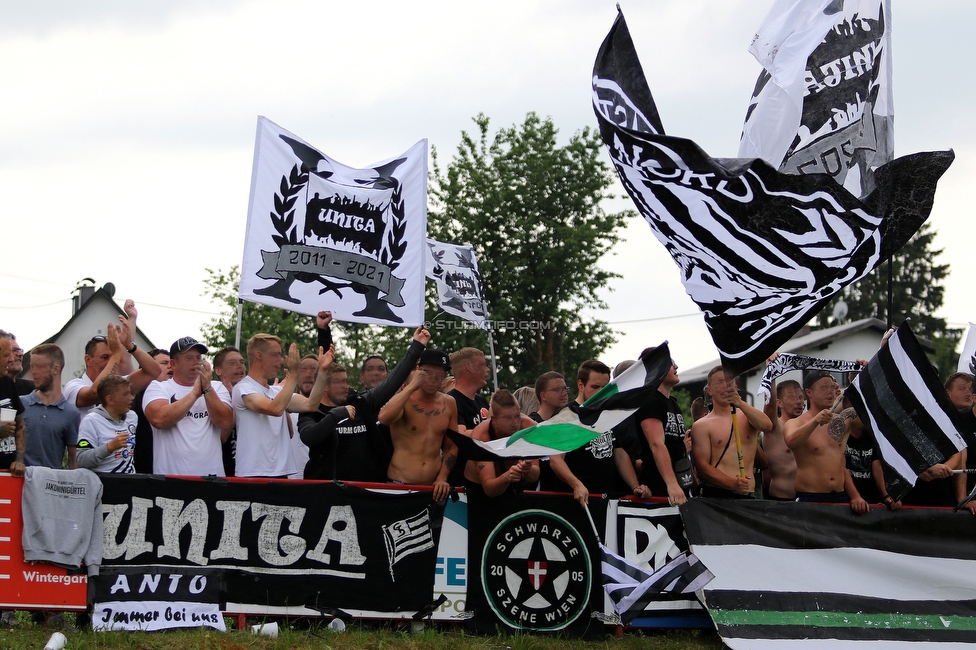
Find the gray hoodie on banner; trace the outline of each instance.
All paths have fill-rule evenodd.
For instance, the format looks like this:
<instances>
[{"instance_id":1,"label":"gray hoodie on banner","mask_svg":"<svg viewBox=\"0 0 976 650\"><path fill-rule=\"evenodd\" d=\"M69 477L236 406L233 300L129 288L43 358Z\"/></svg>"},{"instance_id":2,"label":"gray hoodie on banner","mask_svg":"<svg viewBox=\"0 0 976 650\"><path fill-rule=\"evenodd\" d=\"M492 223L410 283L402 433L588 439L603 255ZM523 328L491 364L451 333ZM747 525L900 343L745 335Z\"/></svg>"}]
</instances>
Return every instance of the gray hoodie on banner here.
<instances>
[{"instance_id":1,"label":"gray hoodie on banner","mask_svg":"<svg viewBox=\"0 0 976 650\"><path fill-rule=\"evenodd\" d=\"M84 560L89 575L97 575L102 558L103 542L103 519L101 501L103 487L97 475L87 469L57 470L39 466L26 467L22 501L23 532L22 541L25 562L46 562L66 568L78 568Z\"/></svg>"}]
</instances>

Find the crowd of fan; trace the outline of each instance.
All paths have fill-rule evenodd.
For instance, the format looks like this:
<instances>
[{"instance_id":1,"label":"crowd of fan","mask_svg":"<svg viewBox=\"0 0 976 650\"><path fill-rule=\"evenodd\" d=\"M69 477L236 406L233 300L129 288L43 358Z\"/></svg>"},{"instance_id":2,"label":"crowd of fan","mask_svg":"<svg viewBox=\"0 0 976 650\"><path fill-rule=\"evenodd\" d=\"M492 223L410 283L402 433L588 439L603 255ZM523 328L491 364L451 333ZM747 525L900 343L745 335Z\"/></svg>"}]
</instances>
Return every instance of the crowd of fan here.
<instances>
[{"instance_id":1,"label":"crowd of fan","mask_svg":"<svg viewBox=\"0 0 976 650\"><path fill-rule=\"evenodd\" d=\"M24 379L24 354L13 335L0 330L0 402L5 416L0 424L0 467L20 477L28 466L89 468L97 472L365 481L433 486L433 498L442 500L457 486L495 496L527 490L568 491L583 505L592 494L666 497L675 506L694 496L850 503L852 510L864 513L872 502L896 510L904 504L953 506L968 495L967 474L952 474L970 463L965 450L925 471L907 497L897 502L886 493L883 465L876 442L845 399L834 375L823 370L774 386L772 402L759 410L742 399L734 380L719 365L708 374L703 396L693 401L690 429L671 390L679 381L674 362L659 388L634 415L578 450L548 458L495 461L468 460L448 434L452 430L482 441L502 438L578 406L636 362L624 361L612 368L594 359L580 365L573 388L559 372L544 372L532 386L494 392L490 403L481 395L491 372L484 352L470 347L449 354L428 347L430 332L418 327L404 356L390 372L383 358L369 356L360 367L359 389L353 388L348 370L335 361L330 311L317 314L318 352L302 356L294 343L286 349L278 336L259 333L248 340L244 353L230 346L214 353L211 367L208 348L189 336L175 341L169 349L141 350L135 343L137 311L127 300L120 321L86 343L84 374L62 386L63 352L55 344L41 344L29 352L30 380ZM955 373L945 383L947 394L970 430L976 430L971 374Z\"/></svg>"}]
</instances>

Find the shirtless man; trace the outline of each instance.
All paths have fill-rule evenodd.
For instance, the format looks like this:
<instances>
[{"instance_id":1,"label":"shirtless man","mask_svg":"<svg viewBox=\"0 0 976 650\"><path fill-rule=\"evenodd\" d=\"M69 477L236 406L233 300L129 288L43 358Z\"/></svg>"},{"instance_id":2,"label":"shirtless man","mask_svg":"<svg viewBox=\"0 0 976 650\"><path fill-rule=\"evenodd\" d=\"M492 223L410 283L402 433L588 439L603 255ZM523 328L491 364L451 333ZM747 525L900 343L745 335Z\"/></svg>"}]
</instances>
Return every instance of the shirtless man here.
<instances>
[{"instance_id":1,"label":"shirtless man","mask_svg":"<svg viewBox=\"0 0 976 650\"><path fill-rule=\"evenodd\" d=\"M448 429L456 430L459 425L455 400L439 391L450 368L450 357L441 350L428 349L421 354L417 370L413 372L407 385L380 410L378 422L390 428L394 449L387 476L391 482L434 486L433 499L440 502L449 495L450 488L447 478L457 459L457 447L446 434Z\"/></svg>"},{"instance_id":2,"label":"shirtless man","mask_svg":"<svg viewBox=\"0 0 976 650\"><path fill-rule=\"evenodd\" d=\"M757 439L760 431L767 431L773 427L770 419L761 411L741 401L734 379L727 377L722 366L715 366L708 375L704 392L712 398L713 407L710 413L693 424L691 432L693 461L702 485L702 496L720 498L752 498L755 492L754 470L758 447ZM735 408L745 468L745 477L740 477L737 452L732 430L732 407Z\"/></svg>"},{"instance_id":3,"label":"shirtless man","mask_svg":"<svg viewBox=\"0 0 976 650\"><path fill-rule=\"evenodd\" d=\"M783 425L786 444L794 451L797 467L795 486L797 501L816 502L849 503L855 513L866 513L869 507L866 501L860 496L846 467L845 450L852 425L857 418L856 412L851 408L841 410L842 402L836 398L836 383L828 371L813 371L804 379L804 388L809 404L809 411Z\"/></svg>"},{"instance_id":4,"label":"shirtless man","mask_svg":"<svg viewBox=\"0 0 976 650\"><path fill-rule=\"evenodd\" d=\"M775 410L766 409L766 414L772 420L773 428L764 433L762 443L768 465L768 471L764 472L764 477L768 477L768 484L764 486L766 498L772 500L793 501L795 497L796 462L793 452L786 444L783 431L786 423L802 414L804 407L802 386L796 380L788 380L778 384L774 381L770 389L776 396L776 400L771 402ZM776 410L780 411L777 417Z\"/></svg>"}]
</instances>

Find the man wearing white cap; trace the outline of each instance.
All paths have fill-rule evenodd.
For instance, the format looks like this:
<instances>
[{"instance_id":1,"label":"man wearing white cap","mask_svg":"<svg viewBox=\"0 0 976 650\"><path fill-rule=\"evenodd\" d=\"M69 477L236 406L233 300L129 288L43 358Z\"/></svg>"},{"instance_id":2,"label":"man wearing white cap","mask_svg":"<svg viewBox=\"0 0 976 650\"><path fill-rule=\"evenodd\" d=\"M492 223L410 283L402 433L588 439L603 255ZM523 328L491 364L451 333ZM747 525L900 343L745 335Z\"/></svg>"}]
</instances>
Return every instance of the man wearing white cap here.
<instances>
[{"instance_id":1,"label":"man wearing white cap","mask_svg":"<svg viewBox=\"0 0 976 650\"><path fill-rule=\"evenodd\" d=\"M164 382L154 381L147 387L143 401L144 412L153 428L153 473L161 474L204 476L209 475L224 476L221 445L221 430L229 433L234 423L234 415L229 392L220 382L211 383L211 368L202 355L208 352L207 347L190 337L183 337L171 345L170 354L173 377Z\"/></svg>"}]
</instances>

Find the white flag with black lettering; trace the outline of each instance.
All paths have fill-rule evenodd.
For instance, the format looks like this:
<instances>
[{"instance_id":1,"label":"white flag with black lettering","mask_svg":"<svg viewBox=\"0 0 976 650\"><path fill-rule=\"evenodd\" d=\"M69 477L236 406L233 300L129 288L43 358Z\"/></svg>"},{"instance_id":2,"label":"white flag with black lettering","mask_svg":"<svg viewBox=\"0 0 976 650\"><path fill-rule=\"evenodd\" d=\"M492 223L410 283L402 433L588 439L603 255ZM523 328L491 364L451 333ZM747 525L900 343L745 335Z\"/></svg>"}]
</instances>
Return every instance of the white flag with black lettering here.
<instances>
[{"instance_id":1,"label":"white flag with black lettering","mask_svg":"<svg viewBox=\"0 0 976 650\"><path fill-rule=\"evenodd\" d=\"M739 158L761 158L784 173L798 174L827 173L856 196L864 198L875 188L874 170L893 159L893 117L890 0L806 0L778 0L755 35L750 51L763 66L746 115L739 151Z\"/></svg>"},{"instance_id":2,"label":"white flag with black lettering","mask_svg":"<svg viewBox=\"0 0 976 650\"><path fill-rule=\"evenodd\" d=\"M435 282L438 305L445 312L477 324L481 328L488 328L488 317L480 275L473 246L449 244L427 239L426 277Z\"/></svg>"},{"instance_id":3,"label":"white flag with black lettering","mask_svg":"<svg viewBox=\"0 0 976 650\"><path fill-rule=\"evenodd\" d=\"M332 159L263 116L258 119L248 218L239 294L243 299L310 315L330 309L338 321L414 327L424 322L424 277L427 200L427 141L423 139L403 154L362 169L351 168Z\"/></svg>"}]
</instances>

